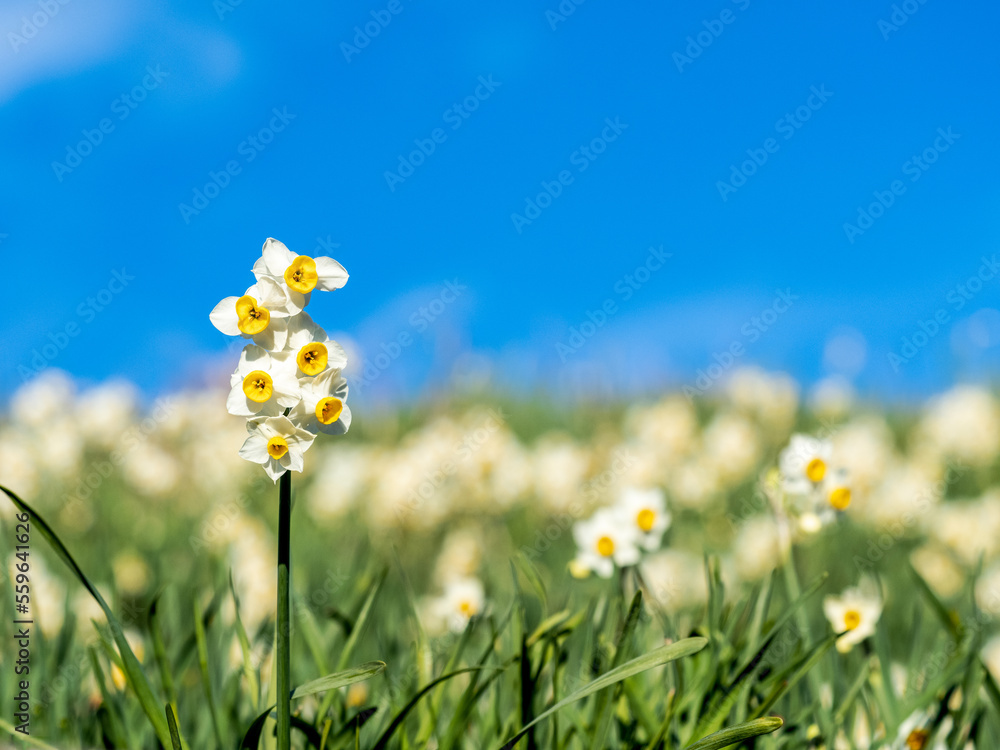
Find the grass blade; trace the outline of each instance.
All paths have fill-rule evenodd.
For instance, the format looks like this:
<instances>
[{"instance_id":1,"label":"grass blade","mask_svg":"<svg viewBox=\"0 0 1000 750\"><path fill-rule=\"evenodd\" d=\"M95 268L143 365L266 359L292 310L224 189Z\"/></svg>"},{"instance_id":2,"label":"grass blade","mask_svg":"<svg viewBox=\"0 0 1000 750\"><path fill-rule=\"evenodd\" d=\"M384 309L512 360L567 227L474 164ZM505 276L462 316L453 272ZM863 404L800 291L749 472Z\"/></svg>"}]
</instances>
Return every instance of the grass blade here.
<instances>
[{"instance_id":1,"label":"grass blade","mask_svg":"<svg viewBox=\"0 0 1000 750\"><path fill-rule=\"evenodd\" d=\"M695 743L688 746L685 750L716 750L734 745L750 738L774 732L783 725L783 720L779 717L765 717L746 722L721 730L701 739Z\"/></svg>"},{"instance_id":2,"label":"grass blade","mask_svg":"<svg viewBox=\"0 0 1000 750\"><path fill-rule=\"evenodd\" d=\"M116 616L97 589L85 575L51 527L26 503L5 486L0 488L22 512L30 515L40 533L96 601L103 611L123 661L125 674L139 701L161 744L165 747L169 746L171 739L166 719L160 707L159 701L155 698L149 681L125 637L121 626Z\"/></svg>"},{"instance_id":3,"label":"grass blade","mask_svg":"<svg viewBox=\"0 0 1000 750\"><path fill-rule=\"evenodd\" d=\"M663 646L611 670L560 701L535 718L531 724L522 728L518 733L501 746L502 750L510 750L516 743L534 725L542 721L566 706L639 673L700 651L707 645L708 639L701 637L682 639L675 643Z\"/></svg>"}]
</instances>

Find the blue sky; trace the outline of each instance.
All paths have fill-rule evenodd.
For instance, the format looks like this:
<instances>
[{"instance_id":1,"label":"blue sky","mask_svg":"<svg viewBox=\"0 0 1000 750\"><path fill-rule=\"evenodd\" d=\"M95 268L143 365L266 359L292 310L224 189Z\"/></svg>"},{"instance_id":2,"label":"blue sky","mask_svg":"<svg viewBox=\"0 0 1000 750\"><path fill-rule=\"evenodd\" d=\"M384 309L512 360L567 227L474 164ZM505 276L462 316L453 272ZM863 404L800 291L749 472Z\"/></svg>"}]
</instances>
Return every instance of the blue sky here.
<instances>
[{"instance_id":1,"label":"blue sky","mask_svg":"<svg viewBox=\"0 0 1000 750\"><path fill-rule=\"evenodd\" d=\"M313 316L352 345L358 382L367 359L374 374L359 389L379 398L402 398L485 381L509 388L624 394L690 384L736 345L734 361L787 371L807 384L836 371L850 377L862 392L899 400L938 390L957 380L989 378L1000 362L1000 274L994 278L998 205L997 6L969 1L843 4L716 0L687 3L536 2L468 3L407 0L279 5L256 1L147 2L9 1L0 10L0 148L5 178L0 185L0 249L9 275L0 378L15 385L41 366L59 367L87 381L124 376L151 393L185 386L231 366L235 356L207 318L215 302L250 286L250 269L266 236L278 237L299 254L333 254L352 274L348 286L313 303ZM589 323L609 300L614 310L591 330ZM650 262L650 247L670 257Z\"/></svg>"}]
</instances>

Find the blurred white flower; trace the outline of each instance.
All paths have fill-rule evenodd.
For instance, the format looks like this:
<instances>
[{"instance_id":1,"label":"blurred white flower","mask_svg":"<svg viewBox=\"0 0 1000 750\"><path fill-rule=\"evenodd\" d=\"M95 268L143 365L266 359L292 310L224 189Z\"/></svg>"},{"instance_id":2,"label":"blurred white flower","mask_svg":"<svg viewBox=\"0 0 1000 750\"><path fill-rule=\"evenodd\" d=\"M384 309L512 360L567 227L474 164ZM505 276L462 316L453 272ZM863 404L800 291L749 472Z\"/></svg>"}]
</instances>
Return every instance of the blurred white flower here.
<instances>
[{"instance_id":1,"label":"blurred white flower","mask_svg":"<svg viewBox=\"0 0 1000 750\"><path fill-rule=\"evenodd\" d=\"M446 584L442 596L432 601L428 611L438 622L445 623L448 629L456 633L460 633L465 630L471 618L482 613L485 603L485 592L482 584L478 579L469 577L451 580Z\"/></svg>"},{"instance_id":2,"label":"blurred white flower","mask_svg":"<svg viewBox=\"0 0 1000 750\"><path fill-rule=\"evenodd\" d=\"M650 596L666 611L673 613L686 608L699 606L706 602L708 590L703 561L697 556L678 549L665 549L657 552L643 559L640 568L642 576L648 587Z\"/></svg>"},{"instance_id":3,"label":"blurred white flower","mask_svg":"<svg viewBox=\"0 0 1000 750\"><path fill-rule=\"evenodd\" d=\"M593 572L604 578L610 578L616 565L623 567L638 564L641 554L639 528L630 521L623 518L621 513L613 508L601 508L588 520L577 522L573 528L573 535L578 547L578 554L572 564L572 569L575 575Z\"/></svg>"},{"instance_id":4,"label":"blurred white flower","mask_svg":"<svg viewBox=\"0 0 1000 750\"><path fill-rule=\"evenodd\" d=\"M825 479L832 455L832 444L828 441L801 434L796 434L791 437L789 443L779 456L779 467L782 482L786 492L793 494L801 494L809 491Z\"/></svg>"},{"instance_id":5,"label":"blurred white flower","mask_svg":"<svg viewBox=\"0 0 1000 750\"><path fill-rule=\"evenodd\" d=\"M963 385L955 388L931 401L917 430L917 439L945 458L952 458L977 466L989 465L1000 451L1000 407L992 395L984 389L975 386Z\"/></svg>"},{"instance_id":6,"label":"blurred white flower","mask_svg":"<svg viewBox=\"0 0 1000 750\"><path fill-rule=\"evenodd\" d=\"M663 491L658 488L641 489L634 487L624 487L620 493L616 509L622 513L624 523L633 525L637 534L639 546L648 551L654 551L660 547L663 534L670 525L671 515L667 510Z\"/></svg>"},{"instance_id":7,"label":"blurred white flower","mask_svg":"<svg viewBox=\"0 0 1000 750\"><path fill-rule=\"evenodd\" d=\"M882 609L882 601L867 580L859 586L846 589L839 597L829 596L824 599L823 607L824 613L835 632L847 631L837 639L836 646L841 653L849 651L853 646L874 634Z\"/></svg>"},{"instance_id":8,"label":"blurred white flower","mask_svg":"<svg viewBox=\"0 0 1000 750\"><path fill-rule=\"evenodd\" d=\"M743 580L752 582L762 579L778 566L782 560L782 550L778 527L773 518L768 515L756 515L743 523L733 543L732 552L737 575Z\"/></svg>"}]
</instances>

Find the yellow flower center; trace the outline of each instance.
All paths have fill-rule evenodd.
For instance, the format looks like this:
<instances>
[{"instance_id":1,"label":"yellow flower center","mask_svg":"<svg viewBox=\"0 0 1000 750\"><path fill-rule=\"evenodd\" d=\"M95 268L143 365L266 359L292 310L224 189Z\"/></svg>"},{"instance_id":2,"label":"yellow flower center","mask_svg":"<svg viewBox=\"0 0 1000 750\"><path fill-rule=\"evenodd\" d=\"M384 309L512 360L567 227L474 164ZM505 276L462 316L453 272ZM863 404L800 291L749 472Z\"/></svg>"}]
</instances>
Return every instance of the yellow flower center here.
<instances>
[{"instance_id":1,"label":"yellow flower center","mask_svg":"<svg viewBox=\"0 0 1000 750\"><path fill-rule=\"evenodd\" d=\"M851 492L849 488L843 487L837 487L830 492L829 497L829 502L832 507L839 511L845 510L851 504Z\"/></svg>"},{"instance_id":2,"label":"yellow flower center","mask_svg":"<svg viewBox=\"0 0 1000 750\"><path fill-rule=\"evenodd\" d=\"M306 375L311 376L317 375L326 369L328 362L328 351L326 346L321 343L311 343L302 347L298 353L296 359L298 366Z\"/></svg>"},{"instance_id":3,"label":"yellow flower center","mask_svg":"<svg viewBox=\"0 0 1000 750\"><path fill-rule=\"evenodd\" d=\"M821 482L826 473L826 464L821 458L814 458L806 465L805 473L809 480L815 483Z\"/></svg>"},{"instance_id":4,"label":"yellow flower center","mask_svg":"<svg viewBox=\"0 0 1000 750\"><path fill-rule=\"evenodd\" d=\"M335 397L328 397L321 400L317 403L315 412L316 416L320 423L327 425L334 423L340 418L343 410L343 402L339 399Z\"/></svg>"},{"instance_id":5,"label":"yellow flower center","mask_svg":"<svg viewBox=\"0 0 1000 750\"><path fill-rule=\"evenodd\" d=\"M861 614L857 610L851 609L844 613L844 625L846 630L854 630L861 624Z\"/></svg>"},{"instance_id":6,"label":"yellow flower center","mask_svg":"<svg viewBox=\"0 0 1000 750\"><path fill-rule=\"evenodd\" d=\"M596 547L599 554L604 557L610 557L613 555L615 548L615 542L608 536L602 536L597 540Z\"/></svg>"},{"instance_id":7,"label":"yellow flower center","mask_svg":"<svg viewBox=\"0 0 1000 750\"><path fill-rule=\"evenodd\" d=\"M643 508L638 514L636 520L637 524L642 531L649 532L653 527L657 516L653 510Z\"/></svg>"},{"instance_id":8,"label":"yellow flower center","mask_svg":"<svg viewBox=\"0 0 1000 750\"><path fill-rule=\"evenodd\" d=\"M285 438L280 436L275 436L270 439L267 444L267 451L270 456L275 459L281 459L289 450L287 442Z\"/></svg>"},{"instance_id":9,"label":"yellow flower center","mask_svg":"<svg viewBox=\"0 0 1000 750\"><path fill-rule=\"evenodd\" d=\"M929 738L929 732L925 729L916 729L909 734L906 740L906 745L909 750L922 750L924 749Z\"/></svg>"},{"instance_id":10,"label":"yellow flower center","mask_svg":"<svg viewBox=\"0 0 1000 750\"><path fill-rule=\"evenodd\" d=\"M296 257L284 272L284 279L290 288L303 294L311 292L316 286L318 279L315 262L310 256L301 256Z\"/></svg>"},{"instance_id":11,"label":"yellow flower center","mask_svg":"<svg viewBox=\"0 0 1000 750\"><path fill-rule=\"evenodd\" d=\"M263 403L269 400L273 392L273 382L271 377L264 371L257 370L249 373L243 380L243 390L247 398L257 403Z\"/></svg>"},{"instance_id":12,"label":"yellow flower center","mask_svg":"<svg viewBox=\"0 0 1000 750\"><path fill-rule=\"evenodd\" d=\"M468 600L462 600L459 605L459 610L462 615L468 617L472 617L477 613L478 609L474 603Z\"/></svg>"},{"instance_id":13,"label":"yellow flower center","mask_svg":"<svg viewBox=\"0 0 1000 750\"><path fill-rule=\"evenodd\" d=\"M265 308L258 306L257 301L252 296L244 295L238 299L235 306L238 318L238 327L241 332L250 335L254 335L266 329L269 323L270 315L269 311Z\"/></svg>"}]
</instances>

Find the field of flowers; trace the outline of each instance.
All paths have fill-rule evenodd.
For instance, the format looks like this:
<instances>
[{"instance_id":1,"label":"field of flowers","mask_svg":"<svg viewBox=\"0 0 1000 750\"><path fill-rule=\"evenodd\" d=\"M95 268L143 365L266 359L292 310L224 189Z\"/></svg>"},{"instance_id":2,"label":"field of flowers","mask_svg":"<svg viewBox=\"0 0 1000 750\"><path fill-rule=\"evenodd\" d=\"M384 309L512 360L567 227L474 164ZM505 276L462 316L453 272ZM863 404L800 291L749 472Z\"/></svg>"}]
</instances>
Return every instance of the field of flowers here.
<instances>
[{"instance_id":1,"label":"field of flowers","mask_svg":"<svg viewBox=\"0 0 1000 750\"><path fill-rule=\"evenodd\" d=\"M882 409L834 391L803 405L795 383L783 376L746 368L694 402L675 392L631 404L594 403L565 409L548 401L467 396L391 412L357 413L349 435L315 444L294 483L291 540L293 739L293 747L499 748L516 737L523 748L919 748L1000 748L1000 402L985 388L959 386L917 408ZM52 369L15 392L0 422L0 483L37 511L107 602L113 621L54 550L33 517L30 525L31 703L31 748L143 748L166 744L144 712L143 691L174 715L184 747L273 747L274 664L278 489L259 467L239 457L247 422L226 412L227 387L164 396L142 407L135 389L120 381L83 389ZM18 580L15 505L5 499L0 508L5 559L1 596L11 612ZM15 738L15 650L0 649L0 733ZM149 682L139 685L113 635L119 626ZM16 628L6 616L0 634L10 644Z\"/></svg>"}]
</instances>

